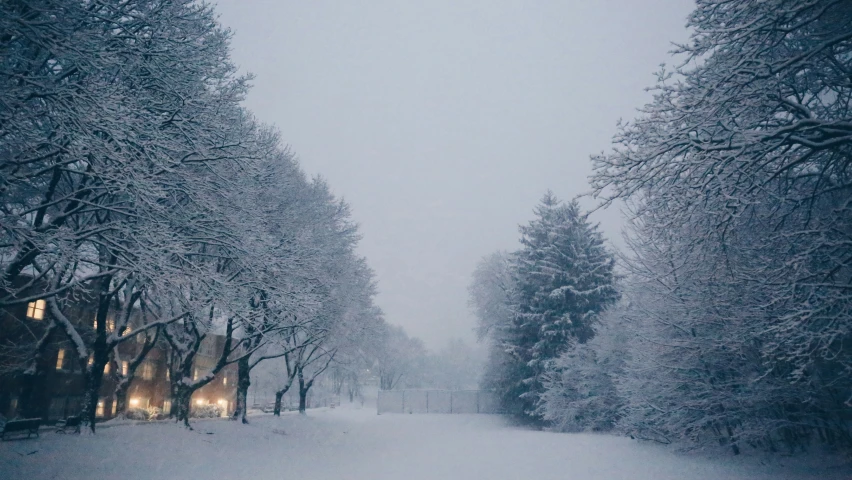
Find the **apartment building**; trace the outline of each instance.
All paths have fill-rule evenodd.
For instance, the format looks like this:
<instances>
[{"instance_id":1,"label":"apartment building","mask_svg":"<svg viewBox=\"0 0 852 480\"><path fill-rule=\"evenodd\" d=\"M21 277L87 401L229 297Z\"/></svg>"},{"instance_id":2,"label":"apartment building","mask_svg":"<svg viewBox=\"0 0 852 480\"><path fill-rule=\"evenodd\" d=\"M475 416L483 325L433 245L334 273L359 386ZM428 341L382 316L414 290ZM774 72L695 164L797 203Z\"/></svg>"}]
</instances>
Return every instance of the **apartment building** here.
<instances>
[{"instance_id":1,"label":"apartment building","mask_svg":"<svg viewBox=\"0 0 852 480\"><path fill-rule=\"evenodd\" d=\"M38 361L38 376L22 375L21 364L46 330L50 315L43 298L28 303L0 309L0 413L6 417L36 416L51 422L81 412L84 389L82 367L66 335L57 328L50 336L45 353ZM155 408L167 413L171 408L169 362L169 344L161 337L137 369L127 392L128 407ZM115 393L118 378L116 374L127 375L130 360L136 357L146 340L141 333L135 339L122 343L105 368L103 382L100 388L96 416L105 420L116 416L117 408ZM234 411L236 395L236 365L229 365L217 374L213 381L196 391L192 399L193 407L214 403L220 405L226 415ZM224 336L208 335L203 342L194 362L193 374L196 378L209 372L224 347ZM69 316L83 337L94 336L96 327L94 303L81 298L69 310ZM114 321L108 316L106 330L114 328ZM30 405L21 404L28 397Z\"/></svg>"}]
</instances>

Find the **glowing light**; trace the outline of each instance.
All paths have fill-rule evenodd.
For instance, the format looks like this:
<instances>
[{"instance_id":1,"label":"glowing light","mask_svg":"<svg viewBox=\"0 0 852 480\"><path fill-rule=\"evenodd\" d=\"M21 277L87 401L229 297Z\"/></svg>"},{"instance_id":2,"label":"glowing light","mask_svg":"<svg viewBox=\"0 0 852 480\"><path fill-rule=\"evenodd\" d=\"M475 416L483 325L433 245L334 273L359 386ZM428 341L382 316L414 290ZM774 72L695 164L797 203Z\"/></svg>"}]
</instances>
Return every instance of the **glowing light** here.
<instances>
[{"instance_id":1,"label":"glowing light","mask_svg":"<svg viewBox=\"0 0 852 480\"><path fill-rule=\"evenodd\" d=\"M135 407L139 405L139 399L137 398L131 398L129 403L130 403L131 406Z\"/></svg>"},{"instance_id":2,"label":"glowing light","mask_svg":"<svg viewBox=\"0 0 852 480\"><path fill-rule=\"evenodd\" d=\"M197 405L204 405L205 403L204 399L197 399L196 402Z\"/></svg>"}]
</instances>

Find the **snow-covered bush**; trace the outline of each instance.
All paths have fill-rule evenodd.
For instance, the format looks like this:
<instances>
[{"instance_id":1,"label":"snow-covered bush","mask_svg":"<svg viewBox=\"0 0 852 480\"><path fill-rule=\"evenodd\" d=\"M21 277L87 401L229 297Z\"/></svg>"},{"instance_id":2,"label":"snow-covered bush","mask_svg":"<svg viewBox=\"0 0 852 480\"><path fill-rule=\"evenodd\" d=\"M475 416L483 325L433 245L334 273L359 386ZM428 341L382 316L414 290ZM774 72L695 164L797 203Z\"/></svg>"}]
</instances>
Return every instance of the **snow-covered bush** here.
<instances>
[{"instance_id":1,"label":"snow-covered bush","mask_svg":"<svg viewBox=\"0 0 852 480\"><path fill-rule=\"evenodd\" d=\"M568 350L550 364L543 380L545 390L539 398L538 412L554 429L562 431L611 431L618 422L623 401L616 388L617 378L624 373L627 344L622 307L604 313L597 335L591 341Z\"/></svg>"},{"instance_id":2,"label":"snow-covered bush","mask_svg":"<svg viewBox=\"0 0 852 480\"><path fill-rule=\"evenodd\" d=\"M215 404L209 404L205 405L199 406L192 410L191 416L197 418L217 418L222 416L222 409L219 405Z\"/></svg>"},{"instance_id":3,"label":"snow-covered bush","mask_svg":"<svg viewBox=\"0 0 852 480\"><path fill-rule=\"evenodd\" d=\"M138 420L147 421L150 417L149 410L145 408L136 407L132 407L127 409L124 415L124 417L130 420Z\"/></svg>"},{"instance_id":4,"label":"snow-covered bush","mask_svg":"<svg viewBox=\"0 0 852 480\"><path fill-rule=\"evenodd\" d=\"M162 411L160 408L153 406L149 406L147 409L148 417L150 420L154 420L162 418Z\"/></svg>"}]
</instances>

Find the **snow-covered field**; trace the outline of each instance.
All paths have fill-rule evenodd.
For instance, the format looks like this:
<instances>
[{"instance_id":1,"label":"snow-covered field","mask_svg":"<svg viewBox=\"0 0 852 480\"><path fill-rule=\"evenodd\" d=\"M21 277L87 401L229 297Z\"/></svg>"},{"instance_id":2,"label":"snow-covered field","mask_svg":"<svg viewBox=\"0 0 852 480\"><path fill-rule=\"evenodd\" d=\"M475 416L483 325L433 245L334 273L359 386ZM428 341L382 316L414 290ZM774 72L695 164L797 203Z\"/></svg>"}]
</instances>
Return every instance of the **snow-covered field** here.
<instances>
[{"instance_id":1,"label":"snow-covered field","mask_svg":"<svg viewBox=\"0 0 852 480\"><path fill-rule=\"evenodd\" d=\"M676 454L663 447L606 435L545 433L510 427L499 417L483 415L376 415L374 409L345 408L312 410L307 417L291 414L253 417L250 426L224 420L197 421L193 432L171 423L115 426L101 429L96 435L69 436L45 432L38 440L0 442L0 479L298 479L369 480L474 479L562 479L679 479L847 479L852 477L847 465L822 463L818 470L800 458L794 460L777 457L767 463L753 457L730 457L713 460L700 456Z\"/></svg>"}]
</instances>

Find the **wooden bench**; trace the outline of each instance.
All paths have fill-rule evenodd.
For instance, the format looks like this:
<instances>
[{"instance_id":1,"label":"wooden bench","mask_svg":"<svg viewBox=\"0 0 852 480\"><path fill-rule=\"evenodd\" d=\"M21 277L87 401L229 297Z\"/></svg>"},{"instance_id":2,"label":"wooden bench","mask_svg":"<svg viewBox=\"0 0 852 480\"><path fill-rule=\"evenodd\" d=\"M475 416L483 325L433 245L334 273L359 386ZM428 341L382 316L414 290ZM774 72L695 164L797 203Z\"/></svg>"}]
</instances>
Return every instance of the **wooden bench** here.
<instances>
[{"instance_id":1,"label":"wooden bench","mask_svg":"<svg viewBox=\"0 0 852 480\"><path fill-rule=\"evenodd\" d=\"M0 439L5 441L9 435L26 433L28 439L34 433L38 438L39 434L38 430L42 422L42 418L32 418L30 419L10 420L5 423L0 431Z\"/></svg>"},{"instance_id":2,"label":"wooden bench","mask_svg":"<svg viewBox=\"0 0 852 480\"><path fill-rule=\"evenodd\" d=\"M80 433L82 420L80 416L70 416L63 420L58 421L56 424L56 433L69 433L69 431L72 433Z\"/></svg>"}]
</instances>

